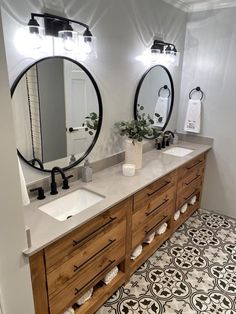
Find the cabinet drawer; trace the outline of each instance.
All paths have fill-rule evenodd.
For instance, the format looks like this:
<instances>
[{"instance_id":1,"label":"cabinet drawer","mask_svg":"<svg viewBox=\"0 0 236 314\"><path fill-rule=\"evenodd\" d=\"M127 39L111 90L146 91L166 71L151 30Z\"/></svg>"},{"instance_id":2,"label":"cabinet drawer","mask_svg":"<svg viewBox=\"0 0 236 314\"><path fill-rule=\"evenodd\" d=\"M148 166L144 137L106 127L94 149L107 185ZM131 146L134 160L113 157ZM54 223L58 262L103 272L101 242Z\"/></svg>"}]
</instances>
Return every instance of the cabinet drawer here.
<instances>
[{"instance_id":1,"label":"cabinet drawer","mask_svg":"<svg viewBox=\"0 0 236 314\"><path fill-rule=\"evenodd\" d=\"M194 185L199 178L203 177L204 171L204 162L203 164L201 163L198 167L194 168L192 169L194 170L189 170L188 174L185 177L178 181L177 190L179 194L183 189L184 189L191 186L192 185Z\"/></svg>"},{"instance_id":2,"label":"cabinet drawer","mask_svg":"<svg viewBox=\"0 0 236 314\"><path fill-rule=\"evenodd\" d=\"M147 202L150 198L153 198L160 195L161 193L165 192L176 184L176 171L173 172L158 180L151 184L150 185L134 195L134 212L139 210L146 206Z\"/></svg>"},{"instance_id":3,"label":"cabinet drawer","mask_svg":"<svg viewBox=\"0 0 236 314\"><path fill-rule=\"evenodd\" d=\"M166 209L170 204L172 201L172 204L175 199L175 187L173 187L164 193L163 193L158 196L150 197L147 201L145 205L137 211L133 213L132 222L132 230L135 231L141 227L143 227L143 225L148 219L152 219L155 216L157 220L160 213L161 216L162 211Z\"/></svg>"},{"instance_id":4,"label":"cabinet drawer","mask_svg":"<svg viewBox=\"0 0 236 314\"><path fill-rule=\"evenodd\" d=\"M63 238L57 241L45 249L45 253L46 267L47 271L51 271L56 268L63 263L68 260L73 256L78 253L78 250L86 243L102 232L106 232L110 229L113 228L123 220L126 216L128 210L130 206L130 199L128 199L115 206L111 209L93 219L84 225L80 227Z\"/></svg>"},{"instance_id":5,"label":"cabinet drawer","mask_svg":"<svg viewBox=\"0 0 236 314\"><path fill-rule=\"evenodd\" d=\"M192 171L200 167L205 164L205 154L201 154L201 155L195 158L184 165L178 169L178 180L180 180L185 177L189 175L190 171Z\"/></svg>"},{"instance_id":6,"label":"cabinet drawer","mask_svg":"<svg viewBox=\"0 0 236 314\"><path fill-rule=\"evenodd\" d=\"M81 273L77 275L75 279L66 286L66 289L62 290L58 293L49 296L49 300L50 314L61 314L69 307L79 299L82 294L86 292L89 288L93 286L98 282L115 266L119 264L122 260L125 253L125 241L123 240L115 246L105 254L104 254L93 263L90 263Z\"/></svg>"},{"instance_id":7,"label":"cabinet drawer","mask_svg":"<svg viewBox=\"0 0 236 314\"><path fill-rule=\"evenodd\" d=\"M175 205L176 204L172 201L168 206L163 207L162 210L161 210L156 213L152 214L146 223L143 222L142 227L138 229L134 229L132 233L132 250L134 249L146 239L148 235L149 235L155 231L165 222L169 220L174 211Z\"/></svg>"},{"instance_id":8,"label":"cabinet drawer","mask_svg":"<svg viewBox=\"0 0 236 314\"><path fill-rule=\"evenodd\" d=\"M122 240L124 240L126 235L126 220L124 220L118 224L107 232L99 234L95 237L82 246L81 246L76 255L75 255L57 268L52 271L47 273L48 291L50 296L54 291L65 288L69 281L74 279L78 275L82 272L91 264L93 265L96 264L96 260L103 254L105 254Z\"/></svg>"},{"instance_id":9,"label":"cabinet drawer","mask_svg":"<svg viewBox=\"0 0 236 314\"><path fill-rule=\"evenodd\" d=\"M196 181L180 193L178 193L177 198L177 206L176 204L177 209L180 209L180 207L190 200L194 195L198 195L200 193L202 185L202 177L199 177Z\"/></svg>"}]
</instances>

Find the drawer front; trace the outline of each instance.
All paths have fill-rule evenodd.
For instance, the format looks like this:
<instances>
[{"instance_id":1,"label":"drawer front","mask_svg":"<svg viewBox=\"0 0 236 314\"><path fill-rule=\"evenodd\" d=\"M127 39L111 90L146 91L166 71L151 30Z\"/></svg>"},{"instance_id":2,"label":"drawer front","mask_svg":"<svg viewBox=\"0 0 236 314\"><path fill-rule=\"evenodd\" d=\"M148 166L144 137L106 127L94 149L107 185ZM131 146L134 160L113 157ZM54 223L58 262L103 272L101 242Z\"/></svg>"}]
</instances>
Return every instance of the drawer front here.
<instances>
[{"instance_id":1,"label":"drawer front","mask_svg":"<svg viewBox=\"0 0 236 314\"><path fill-rule=\"evenodd\" d=\"M199 178L202 178L204 174L204 164L200 164L200 165L192 170L189 170L188 174L178 182L177 189L178 193L179 193L183 190L195 184Z\"/></svg>"},{"instance_id":2,"label":"drawer front","mask_svg":"<svg viewBox=\"0 0 236 314\"><path fill-rule=\"evenodd\" d=\"M186 203L195 195L199 195L202 187L202 177L201 177L197 179L194 184L190 184L192 185L188 187L187 188L177 195L177 209L181 209L179 208Z\"/></svg>"},{"instance_id":3,"label":"drawer front","mask_svg":"<svg viewBox=\"0 0 236 314\"><path fill-rule=\"evenodd\" d=\"M164 223L168 221L173 214L174 212L175 207L175 203L173 201L167 206L166 206L156 213L156 212L149 217L148 222L147 220L145 224L143 221L142 227L133 231L132 234L132 250L134 249L146 239L148 235L149 235L155 231Z\"/></svg>"},{"instance_id":4,"label":"drawer front","mask_svg":"<svg viewBox=\"0 0 236 314\"><path fill-rule=\"evenodd\" d=\"M129 199L122 202L104 213L93 219L84 225L80 227L63 238L57 241L45 249L46 267L47 271L51 271L56 268L63 263L71 258L72 256L77 254L79 249L86 243L102 232L106 232L110 229L113 228L123 220L125 219L129 208L131 203Z\"/></svg>"},{"instance_id":5,"label":"drawer front","mask_svg":"<svg viewBox=\"0 0 236 314\"><path fill-rule=\"evenodd\" d=\"M164 193L163 193L158 196L153 196L149 198L144 206L137 211L134 212L132 218L132 230L135 231L138 229L143 227L143 223L144 225L148 220L153 218L155 216L157 220L159 215L161 216L163 211L165 212L169 205L175 201L175 187L173 187Z\"/></svg>"},{"instance_id":6,"label":"drawer front","mask_svg":"<svg viewBox=\"0 0 236 314\"><path fill-rule=\"evenodd\" d=\"M151 184L150 185L134 195L134 212L139 210L146 206L148 200L157 196L165 192L176 184L176 171L173 172L158 180Z\"/></svg>"},{"instance_id":7,"label":"drawer front","mask_svg":"<svg viewBox=\"0 0 236 314\"><path fill-rule=\"evenodd\" d=\"M126 233L126 220L123 220L122 222L111 229L107 233L102 233L95 237L79 248L78 253L57 268L52 271L47 273L48 291L49 295L55 292L65 288L69 281L74 280L76 276L80 276L81 272L84 272L86 268L90 265L94 265L101 255L105 254L118 244L120 241L125 239ZM93 279L88 277L88 281L89 280Z\"/></svg>"},{"instance_id":8,"label":"drawer front","mask_svg":"<svg viewBox=\"0 0 236 314\"><path fill-rule=\"evenodd\" d=\"M50 314L61 314L69 307L79 299L82 294L86 292L89 288L93 286L103 278L112 268L120 263L125 253L125 241L121 241L120 243L96 260L96 262L90 264L71 282L66 286L66 291L62 290L58 293L54 295L49 296L49 300Z\"/></svg>"},{"instance_id":9,"label":"drawer front","mask_svg":"<svg viewBox=\"0 0 236 314\"><path fill-rule=\"evenodd\" d=\"M204 165L205 163L205 154L201 154L201 155L195 158L184 165L178 169L178 181L189 175L190 171L192 171Z\"/></svg>"}]
</instances>

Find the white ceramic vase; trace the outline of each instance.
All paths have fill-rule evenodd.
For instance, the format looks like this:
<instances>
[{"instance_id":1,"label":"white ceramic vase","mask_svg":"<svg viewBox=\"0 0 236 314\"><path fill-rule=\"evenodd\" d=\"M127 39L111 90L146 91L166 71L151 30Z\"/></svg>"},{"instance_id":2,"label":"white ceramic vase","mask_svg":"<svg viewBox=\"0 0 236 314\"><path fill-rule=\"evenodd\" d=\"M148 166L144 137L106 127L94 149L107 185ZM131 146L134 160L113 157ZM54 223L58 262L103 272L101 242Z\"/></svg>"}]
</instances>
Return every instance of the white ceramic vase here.
<instances>
[{"instance_id":1,"label":"white ceramic vase","mask_svg":"<svg viewBox=\"0 0 236 314\"><path fill-rule=\"evenodd\" d=\"M126 139L126 141L125 146L126 144L125 153L125 163L130 164L134 164L136 169L138 169L142 168L142 159L143 147L143 143L141 142L136 141L133 143L134 142L130 139Z\"/></svg>"}]
</instances>

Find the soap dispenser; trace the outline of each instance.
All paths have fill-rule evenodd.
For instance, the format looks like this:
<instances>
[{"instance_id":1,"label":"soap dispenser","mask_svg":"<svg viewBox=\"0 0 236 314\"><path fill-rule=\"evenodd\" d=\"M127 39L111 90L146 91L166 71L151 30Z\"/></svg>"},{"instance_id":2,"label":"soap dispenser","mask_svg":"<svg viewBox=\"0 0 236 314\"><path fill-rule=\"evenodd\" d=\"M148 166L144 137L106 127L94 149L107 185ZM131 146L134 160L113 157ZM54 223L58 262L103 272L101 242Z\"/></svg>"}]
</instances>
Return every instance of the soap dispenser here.
<instances>
[{"instance_id":1,"label":"soap dispenser","mask_svg":"<svg viewBox=\"0 0 236 314\"><path fill-rule=\"evenodd\" d=\"M88 159L86 159L84 164L82 168L82 181L85 182L91 182L92 180L92 167L91 167Z\"/></svg>"}]
</instances>

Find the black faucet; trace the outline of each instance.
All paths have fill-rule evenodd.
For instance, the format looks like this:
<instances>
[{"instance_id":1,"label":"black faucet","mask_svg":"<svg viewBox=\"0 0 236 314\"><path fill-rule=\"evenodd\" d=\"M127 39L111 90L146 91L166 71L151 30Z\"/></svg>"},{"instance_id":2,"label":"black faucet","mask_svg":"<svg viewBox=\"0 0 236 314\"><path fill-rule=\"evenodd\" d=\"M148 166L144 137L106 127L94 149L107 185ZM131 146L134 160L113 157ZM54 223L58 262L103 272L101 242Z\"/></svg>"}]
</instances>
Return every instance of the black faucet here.
<instances>
[{"instance_id":1,"label":"black faucet","mask_svg":"<svg viewBox=\"0 0 236 314\"><path fill-rule=\"evenodd\" d=\"M67 177L66 176L62 169L58 167L54 167L51 171L51 190L50 194L53 195L58 194L56 181L55 178L56 173L60 173L62 177L63 181L62 189L69 189L68 179L74 176L72 175L71 175Z\"/></svg>"},{"instance_id":2,"label":"black faucet","mask_svg":"<svg viewBox=\"0 0 236 314\"><path fill-rule=\"evenodd\" d=\"M175 137L173 132L169 130L168 130L164 132L164 138L166 138L165 145L168 146L170 145L170 135L172 138L171 142L173 142L174 137Z\"/></svg>"}]
</instances>

